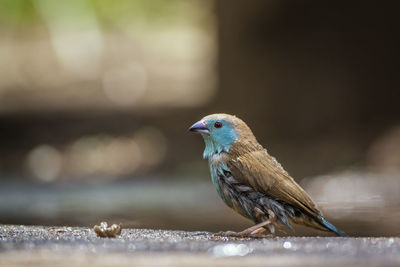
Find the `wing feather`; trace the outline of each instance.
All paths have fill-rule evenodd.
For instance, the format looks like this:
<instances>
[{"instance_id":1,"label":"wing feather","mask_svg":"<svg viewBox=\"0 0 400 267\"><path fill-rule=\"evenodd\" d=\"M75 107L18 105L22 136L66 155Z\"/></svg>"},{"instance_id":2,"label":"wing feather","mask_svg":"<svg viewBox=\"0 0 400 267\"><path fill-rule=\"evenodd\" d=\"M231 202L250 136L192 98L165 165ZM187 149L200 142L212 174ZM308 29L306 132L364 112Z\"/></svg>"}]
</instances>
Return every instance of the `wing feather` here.
<instances>
[{"instance_id":1,"label":"wing feather","mask_svg":"<svg viewBox=\"0 0 400 267\"><path fill-rule=\"evenodd\" d=\"M277 161L266 152L265 149L249 152L228 161L227 165L235 179L242 183L251 187L256 191L263 193L275 200L281 201L301 210L313 217L320 217L321 214L316 205L309 196L294 180L282 167Z\"/></svg>"}]
</instances>

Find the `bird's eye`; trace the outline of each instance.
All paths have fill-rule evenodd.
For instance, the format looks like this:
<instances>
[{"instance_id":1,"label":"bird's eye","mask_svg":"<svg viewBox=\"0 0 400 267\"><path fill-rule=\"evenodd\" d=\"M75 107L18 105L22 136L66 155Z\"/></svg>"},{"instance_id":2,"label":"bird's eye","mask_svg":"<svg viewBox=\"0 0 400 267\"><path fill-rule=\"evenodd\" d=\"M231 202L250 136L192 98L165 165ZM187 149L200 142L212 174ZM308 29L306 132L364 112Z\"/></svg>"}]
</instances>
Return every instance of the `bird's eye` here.
<instances>
[{"instance_id":1,"label":"bird's eye","mask_svg":"<svg viewBox=\"0 0 400 267\"><path fill-rule=\"evenodd\" d=\"M218 121L214 123L214 127L217 128L221 128L223 126L221 122Z\"/></svg>"}]
</instances>

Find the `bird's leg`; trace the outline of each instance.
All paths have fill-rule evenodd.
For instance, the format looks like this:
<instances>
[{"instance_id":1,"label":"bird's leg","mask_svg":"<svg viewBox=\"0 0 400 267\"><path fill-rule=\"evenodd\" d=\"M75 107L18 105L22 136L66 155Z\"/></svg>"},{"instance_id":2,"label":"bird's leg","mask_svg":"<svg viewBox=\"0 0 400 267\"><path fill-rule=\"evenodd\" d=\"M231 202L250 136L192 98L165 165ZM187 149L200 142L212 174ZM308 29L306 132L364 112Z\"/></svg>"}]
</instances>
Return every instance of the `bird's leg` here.
<instances>
[{"instance_id":1,"label":"bird's leg","mask_svg":"<svg viewBox=\"0 0 400 267\"><path fill-rule=\"evenodd\" d=\"M263 233L266 229L262 227L261 227L257 229L252 232L251 231L251 235L254 235Z\"/></svg>"},{"instance_id":2,"label":"bird's leg","mask_svg":"<svg viewBox=\"0 0 400 267\"><path fill-rule=\"evenodd\" d=\"M274 231L274 229L272 225L270 225L271 221L269 220L267 220L260 223L246 229L240 232L226 231L228 232L220 232L219 234L228 236L239 237L266 237L263 235L264 236L260 236L261 233L265 231L265 230L264 226L268 226L269 229L272 234ZM272 230L271 228L270 226L272 226Z\"/></svg>"},{"instance_id":3,"label":"bird's leg","mask_svg":"<svg viewBox=\"0 0 400 267\"><path fill-rule=\"evenodd\" d=\"M254 234L258 234L260 229L260 228L264 229L263 226L270 224L270 220L267 220L260 223L246 229L238 233L240 235L252 235L254 231ZM263 232L262 230L260 233Z\"/></svg>"}]
</instances>

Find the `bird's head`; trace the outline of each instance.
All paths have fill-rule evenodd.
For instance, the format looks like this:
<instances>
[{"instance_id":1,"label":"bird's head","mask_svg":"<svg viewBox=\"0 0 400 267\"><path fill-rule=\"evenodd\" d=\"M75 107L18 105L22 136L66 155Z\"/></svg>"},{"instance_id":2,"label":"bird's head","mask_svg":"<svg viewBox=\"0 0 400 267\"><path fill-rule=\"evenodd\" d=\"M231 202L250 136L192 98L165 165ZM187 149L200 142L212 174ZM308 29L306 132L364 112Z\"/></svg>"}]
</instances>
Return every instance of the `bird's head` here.
<instances>
[{"instance_id":1,"label":"bird's head","mask_svg":"<svg viewBox=\"0 0 400 267\"><path fill-rule=\"evenodd\" d=\"M229 152L231 146L237 142L243 137L254 139L254 137L251 131L247 125L240 119L235 116L226 114L213 114L205 117L200 120L190 127L188 131L199 133L203 136L206 146L203 155L204 158L208 158L216 154L219 154L223 152Z\"/></svg>"}]
</instances>

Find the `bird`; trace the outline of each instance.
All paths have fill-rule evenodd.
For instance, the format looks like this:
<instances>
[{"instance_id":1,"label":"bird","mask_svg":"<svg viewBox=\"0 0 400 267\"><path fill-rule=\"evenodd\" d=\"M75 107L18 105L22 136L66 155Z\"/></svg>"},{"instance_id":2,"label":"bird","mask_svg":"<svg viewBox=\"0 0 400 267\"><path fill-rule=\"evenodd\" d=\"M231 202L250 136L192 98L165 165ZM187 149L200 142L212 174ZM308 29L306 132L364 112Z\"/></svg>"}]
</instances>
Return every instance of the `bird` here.
<instances>
[{"instance_id":1,"label":"bird","mask_svg":"<svg viewBox=\"0 0 400 267\"><path fill-rule=\"evenodd\" d=\"M302 225L325 231L331 232L345 238L347 234L339 230L335 226L325 219L319 208L305 191L289 174L275 158L270 155L264 147L260 145L253 133L244 121L233 115L221 113L206 116L191 126L188 131L201 134L205 143L205 149L203 153L203 158L208 160L212 183L225 204L241 215L253 221L255 225L240 232L223 232L228 235L243 236L259 236L267 229L270 235L275 235L275 228L284 232L284 227L293 230L292 223Z\"/></svg>"}]
</instances>

